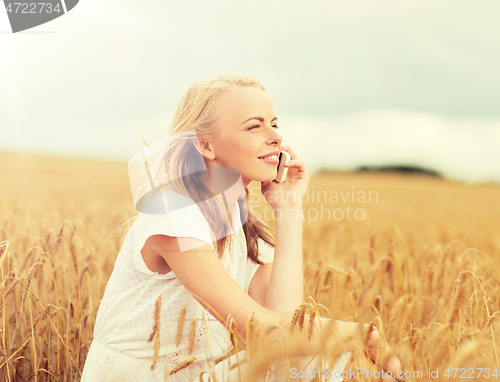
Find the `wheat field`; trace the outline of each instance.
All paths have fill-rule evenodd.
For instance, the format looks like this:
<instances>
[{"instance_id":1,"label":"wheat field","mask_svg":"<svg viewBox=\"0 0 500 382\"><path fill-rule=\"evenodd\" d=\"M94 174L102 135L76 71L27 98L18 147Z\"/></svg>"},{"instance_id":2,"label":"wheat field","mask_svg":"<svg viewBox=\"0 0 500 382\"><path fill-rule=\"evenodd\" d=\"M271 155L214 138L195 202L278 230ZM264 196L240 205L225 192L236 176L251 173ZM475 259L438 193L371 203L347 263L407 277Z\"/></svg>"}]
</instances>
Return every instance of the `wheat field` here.
<instances>
[{"instance_id":1,"label":"wheat field","mask_svg":"<svg viewBox=\"0 0 500 382\"><path fill-rule=\"evenodd\" d=\"M460 367L477 380L496 380L495 376L486 377L484 370L488 367L491 375L499 365L500 341L497 314L500 310L500 184L471 185L426 176L371 173L323 173L312 176L304 209L305 218L303 244L306 305L298 310L341 320L376 324L401 361L404 372L423 371L423 377L405 376L407 381L429 380L428 371L439 369L439 377L432 380L459 380ZM135 213L128 183L127 163L95 160L0 153L0 335L0 376L2 381L78 381L91 342L96 313L116 257ZM252 182L252 202L270 226L275 227L269 213ZM444 370L459 367L459 375L443 376ZM369 381L378 379L362 376L354 380ZM352 208L349 221L346 210Z\"/></svg>"}]
</instances>

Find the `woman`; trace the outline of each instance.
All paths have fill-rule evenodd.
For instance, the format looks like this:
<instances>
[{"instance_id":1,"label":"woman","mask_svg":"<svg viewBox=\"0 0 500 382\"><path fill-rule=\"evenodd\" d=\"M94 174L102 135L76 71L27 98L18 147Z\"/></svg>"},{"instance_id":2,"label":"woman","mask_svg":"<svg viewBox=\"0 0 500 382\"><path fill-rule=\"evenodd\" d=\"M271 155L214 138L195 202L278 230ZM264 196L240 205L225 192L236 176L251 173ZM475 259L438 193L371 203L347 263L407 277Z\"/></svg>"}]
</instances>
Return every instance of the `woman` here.
<instances>
[{"instance_id":1,"label":"woman","mask_svg":"<svg viewBox=\"0 0 500 382\"><path fill-rule=\"evenodd\" d=\"M93 341L85 365L81 381L190 381L215 375L219 381L248 379L245 367L229 367L247 356L245 350L219 362L237 342L225 327L241 339L245 340L249 319L275 344L290 335L294 312L303 302L302 228L301 203L309 181L308 171L290 146L283 145L271 101L263 86L251 76L224 74L210 81L196 81L182 97L169 130L167 141L150 151L147 158L144 152L129 164L134 198L139 215L128 233L117 259L97 315ZM294 352L300 367L312 367L306 365L323 342L317 328L335 324L331 338L346 338L358 331L358 324L313 317L315 328L310 339L304 330L294 330L292 336L299 345ZM246 207L248 184L253 180L261 183L261 191L276 216L276 239L267 226ZM392 354L386 342L373 329L369 342L373 361L380 349L391 355L383 366L394 372L400 370L399 361ZM284 150L291 154L286 181L275 182L278 153ZM346 365L348 352L335 364L335 369L342 371ZM287 372L264 377L271 380L285 379ZM139 168L145 169L141 176L133 176ZM280 329L270 330L278 324Z\"/></svg>"}]
</instances>

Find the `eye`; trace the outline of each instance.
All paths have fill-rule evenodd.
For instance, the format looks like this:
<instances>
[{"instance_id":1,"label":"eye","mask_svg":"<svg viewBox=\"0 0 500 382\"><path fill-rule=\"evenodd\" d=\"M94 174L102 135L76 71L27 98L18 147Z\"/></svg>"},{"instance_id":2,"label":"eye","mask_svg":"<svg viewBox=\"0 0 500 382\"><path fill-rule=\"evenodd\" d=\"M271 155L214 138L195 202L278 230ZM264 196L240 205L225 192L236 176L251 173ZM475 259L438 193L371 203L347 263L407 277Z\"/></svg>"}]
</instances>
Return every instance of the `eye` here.
<instances>
[{"instance_id":1,"label":"eye","mask_svg":"<svg viewBox=\"0 0 500 382\"><path fill-rule=\"evenodd\" d=\"M249 130L260 127L260 125L256 125L252 127L251 127L248 129L246 130ZM277 129L280 127L277 125L273 125L275 126L271 126Z\"/></svg>"}]
</instances>

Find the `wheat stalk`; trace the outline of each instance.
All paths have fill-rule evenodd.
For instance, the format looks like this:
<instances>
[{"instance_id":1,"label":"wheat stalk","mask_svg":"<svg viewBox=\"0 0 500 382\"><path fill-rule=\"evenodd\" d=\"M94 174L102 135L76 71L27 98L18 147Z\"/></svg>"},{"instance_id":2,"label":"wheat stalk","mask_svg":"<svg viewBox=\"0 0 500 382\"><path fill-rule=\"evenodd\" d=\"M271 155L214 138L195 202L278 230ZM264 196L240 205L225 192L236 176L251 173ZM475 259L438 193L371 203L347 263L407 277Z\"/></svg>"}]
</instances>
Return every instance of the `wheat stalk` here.
<instances>
[{"instance_id":1,"label":"wheat stalk","mask_svg":"<svg viewBox=\"0 0 500 382\"><path fill-rule=\"evenodd\" d=\"M25 352L29 341L26 341L17 352L18 354L17 358L14 361L14 365L13 363L14 370L16 370L17 371L21 360L25 358L24 355Z\"/></svg>"},{"instance_id":2,"label":"wheat stalk","mask_svg":"<svg viewBox=\"0 0 500 382\"><path fill-rule=\"evenodd\" d=\"M308 326L309 324L308 331L308 339L310 342L313 334L315 318L316 314L316 310L313 310L309 318L309 321Z\"/></svg>"},{"instance_id":3,"label":"wheat stalk","mask_svg":"<svg viewBox=\"0 0 500 382\"><path fill-rule=\"evenodd\" d=\"M154 348L153 363L150 369L155 369L159 352L160 344L160 322L161 300L161 294L157 299L155 303L154 318L154 325L151 333L149 338L147 342L151 342L155 338Z\"/></svg>"},{"instance_id":4,"label":"wheat stalk","mask_svg":"<svg viewBox=\"0 0 500 382\"><path fill-rule=\"evenodd\" d=\"M392 332L397 332L397 328L398 328L401 321L403 308L406 297L404 296L400 297L396 304L394 305L390 320L389 327L390 328Z\"/></svg>"},{"instance_id":5,"label":"wheat stalk","mask_svg":"<svg viewBox=\"0 0 500 382\"><path fill-rule=\"evenodd\" d=\"M3 281L0 285L0 318L3 317L4 311L4 302L5 288L5 284Z\"/></svg>"},{"instance_id":6,"label":"wheat stalk","mask_svg":"<svg viewBox=\"0 0 500 382\"><path fill-rule=\"evenodd\" d=\"M4 241L0 242L0 260L2 260L3 255L6 253L9 246L9 241ZM0 263L1 265L1 261Z\"/></svg>"},{"instance_id":7,"label":"wheat stalk","mask_svg":"<svg viewBox=\"0 0 500 382\"><path fill-rule=\"evenodd\" d=\"M428 267L426 270L425 287L425 295L431 295L432 291L433 281L434 273L432 268Z\"/></svg>"},{"instance_id":8,"label":"wheat stalk","mask_svg":"<svg viewBox=\"0 0 500 382\"><path fill-rule=\"evenodd\" d=\"M176 341L176 346L178 346L180 342L182 337L182 333L186 315L187 307L187 303L185 303L185 304L181 310L178 323Z\"/></svg>"},{"instance_id":9,"label":"wheat stalk","mask_svg":"<svg viewBox=\"0 0 500 382\"><path fill-rule=\"evenodd\" d=\"M30 268L27 275L26 275L24 284L22 288L21 299L21 303L23 303L28 293L30 285L31 285L31 281L33 277L36 272L37 267L41 264L37 262L38 263L33 264Z\"/></svg>"},{"instance_id":10,"label":"wheat stalk","mask_svg":"<svg viewBox=\"0 0 500 382\"><path fill-rule=\"evenodd\" d=\"M55 244L54 245L52 248L51 253L53 257L57 252L58 249L60 245L61 239L63 232L64 227L64 223L63 223L58 233Z\"/></svg>"},{"instance_id":11,"label":"wheat stalk","mask_svg":"<svg viewBox=\"0 0 500 382\"><path fill-rule=\"evenodd\" d=\"M497 313L500 313L500 311L497 311L495 312L485 319L483 320L480 326L481 330L484 330L490 327Z\"/></svg>"},{"instance_id":12,"label":"wheat stalk","mask_svg":"<svg viewBox=\"0 0 500 382\"><path fill-rule=\"evenodd\" d=\"M467 308L466 317L466 324L467 326L471 326L472 324L472 317L474 309L476 304L475 300L474 295L477 291L476 289L471 295Z\"/></svg>"},{"instance_id":13,"label":"wheat stalk","mask_svg":"<svg viewBox=\"0 0 500 382\"><path fill-rule=\"evenodd\" d=\"M324 271L320 271L316 279L316 282L314 295L314 299L317 299L318 297L318 295L321 290L322 289L320 289L324 273Z\"/></svg>"},{"instance_id":14,"label":"wheat stalk","mask_svg":"<svg viewBox=\"0 0 500 382\"><path fill-rule=\"evenodd\" d=\"M16 278L10 285L9 288L5 294L4 298L5 297L8 296L20 282L21 280L20 278Z\"/></svg>"},{"instance_id":15,"label":"wheat stalk","mask_svg":"<svg viewBox=\"0 0 500 382\"><path fill-rule=\"evenodd\" d=\"M75 235L71 238L70 254L71 253L72 260L75 273L75 275L78 275L78 259L79 255L78 250L78 243L79 237Z\"/></svg>"},{"instance_id":16,"label":"wheat stalk","mask_svg":"<svg viewBox=\"0 0 500 382\"><path fill-rule=\"evenodd\" d=\"M235 346L236 348L236 340L237 326L236 322L232 316L230 316L228 325L229 329L230 340L234 348Z\"/></svg>"},{"instance_id":17,"label":"wheat stalk","mask_svg":"<svg viewBox=\"0 0 500 382\"><path fill-rule=\"evenodd\" d=\"M291 332L293 332L294 328L298 323L300 319L300 317L303 313L302 314L302 309L304 305L300 305L294 312L292 319L291 327L290 328Z\"/></svg>"},{"instance_id":18,"label":"wheat stalk","mask_svg":"<svg viewBox=\"0 0 500 382\"><path fill-rule=\"evenodd\" d=\"M195 361L198 358L196 357L192 357L182 362L177 366L169 372L169 376L170 376L185 368Z\"/></svg>"},{"instance_id":19,"label":"wheat stalk","mask_svg":"<svg viewBox=\"0 0 500 382\"><path fill-rule=\"evenodd\" d=\"M92 273L91 270L93 263L88 263L82 270L80 273L78 285L81 287L83 279L85 275L86 274L90 275L88 276L90 277Z\"/></svg>"},{"instance_id":20,"label":"wheat stalk","mask_svg":"<svg viewBox=\"0 0 500 382\"><path fill-rule=\"evenodd\" d=\"M408 330L412 323L412 317L414 302L414 300L413 299L407 307L404 318L403 323L405 327L405 331L409 331Z\"/></svg>"},{"instance_id":21,"label":"wheat stalk","mask_svg":"<svg viewBox=\"0 0 500 382\"><path fill-rule=\"evenodd\" d=\"M255 352L256 348L256 343L258 340L260 328L257 330L255 326L256 326L255 321L255 312L253 312L247 322L246 331L246 343L247 349L248 359L251 360L251 358Z\"/></svg>"},{"instance_id":22,"label":"wheat stalk","mask_svg":"<svg viewBox=\"0 0 500 382\"><path fill-rule=\"evenodd\" d=\"M47 316L50 309L50 305L48 305L43 311L41 315L37 317L37 318L33 324L32 326L33 330L37 325L40 322L44 320Z\"/></svg>"},{"instance_id":23,"label":"wheat stalk","mask_svg":"<svg viewBox=\"0 0 500 382\"><path fill-rule=\"evenodd\" d=\"M305 315L307 306L305 305L307 304L303 304L300 309L300 311L298 317L298 324L300 331L302 331L304 323Z\"/></svg>"},{"instance_id":24,"label":"wheat stalk","mask_svg":"<svg viewBox=\"0 0 500 382\"><path fill-rule=\"evenodd\" d=\"M22 273L26 266L28 261L31 257L31 256L34 251L35 247L32 247L24 257L20 267L19 270L20 273Z\"/></svg>"},{"instance_id":25,"label":"wheat stalk","mask_svg":"<svg viewBox=\"0 0 500 382\"><path fill-rule=\"evenodd\" d=\"M195 342L196 336L196 331L197 325L196 316L195 314L191 320L191 324L189 340L189 354L191 354L193 350Z\"/></svg>"}]
</instances>

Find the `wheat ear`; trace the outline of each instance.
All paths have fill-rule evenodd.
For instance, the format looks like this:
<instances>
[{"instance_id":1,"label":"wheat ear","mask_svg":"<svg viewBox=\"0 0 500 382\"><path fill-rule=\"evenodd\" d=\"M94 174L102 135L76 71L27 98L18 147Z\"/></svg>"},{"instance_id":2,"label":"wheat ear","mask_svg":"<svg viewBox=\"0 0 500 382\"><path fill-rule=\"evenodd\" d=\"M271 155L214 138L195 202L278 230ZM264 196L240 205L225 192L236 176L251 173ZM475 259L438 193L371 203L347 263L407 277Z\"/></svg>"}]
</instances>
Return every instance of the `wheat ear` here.
<instances>
[{"instance_id":1,"label":"wheat ear","mask_svg":"<svg viewBox=\"0 0 500 382\"><path fill-rule=\"evenodd\" d=\"M191 324L189 340L189 354L191 354L193 350L195 342L197 322L196 320L196 316L195 314L191 320Z\"/></svg>"},{"instance_id":2,"label":"wheat ear","mask_svg":"<svg viewBox=\"0 0 500 382\"><path fill-rule=\"evenodd\" d=\"M313 310L310 316L308 324L309 325L308 330L308 339L310 342L313 334L315 318L316 314L316 310Z\"/></svg>"},{"instance_id":3,"label":"wheat ear","mask_svg":"<svg viewBox=\"0 0 500 382\"><path fill-rule=\"evenodd\" d=\"M197 359L197 357L192 357L182 362L177 366L169 372L169 376L185 368Z\"/></svg>"},{"instance_id":4,"label":"wheat ear","mask_svg":"<svg viewBox=\"0 0 500 382\"><path fill-rule=\"evenodd\" d=\"M181 310L179 318L177 330L176 345L177 347L179 344L182 336L182 332L184 324L187 308L187 303L185 303L185 304Z\"/></svg>"},{"instance_id":5,"label":"wheat ear","mask_svg":"<svg viewBox=\"0 0 500 382\"><path fill-rule=\"evenodd\" d=\"M153 362L151 369L155 369L158 356L159 352L160 342L160 322L161 300L161 294L157 299L155 303L154 320L154 324L153 329L148 340L148 343L152 341L155 337L154 349Z\"/></svg>"}]
</instances>

